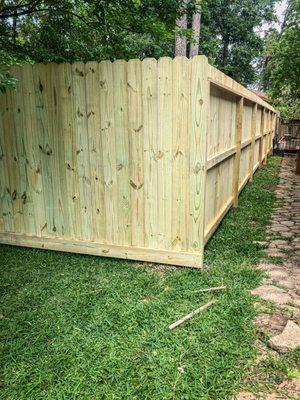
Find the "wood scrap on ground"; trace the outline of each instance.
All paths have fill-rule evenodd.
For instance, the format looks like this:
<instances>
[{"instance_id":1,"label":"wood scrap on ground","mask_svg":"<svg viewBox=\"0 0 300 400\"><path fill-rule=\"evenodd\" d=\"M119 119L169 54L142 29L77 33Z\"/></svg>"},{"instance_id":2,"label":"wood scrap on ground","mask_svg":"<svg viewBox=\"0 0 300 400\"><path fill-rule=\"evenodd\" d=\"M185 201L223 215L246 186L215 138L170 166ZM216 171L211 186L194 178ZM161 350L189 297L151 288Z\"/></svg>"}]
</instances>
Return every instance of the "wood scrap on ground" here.
<instances>
[{"instance_id":1,"label":"wood scrap on ground","mask_svg":"<svg viewBox=\"0 0 300 400\"><path fill-rule=\"evenodd\" d=\"M227 288L227 286L218 286L216 287L215 287L200 289L193 292L210 292L214 291L223 290Z\"/></svg>"},{"instance_id":2,"label":"wood scrap on ground","mask_svg":"<svg viewBox=\"0 0 300 400\"><path fill-rule=\"evenodd\" d=\"M199 308L193 311L170 325L169 324L169 329L173 329L182 324L186 321L190 319L194 316L199 314L216 302L216 299L213 299Z\"/></svg>"}]
</instances>

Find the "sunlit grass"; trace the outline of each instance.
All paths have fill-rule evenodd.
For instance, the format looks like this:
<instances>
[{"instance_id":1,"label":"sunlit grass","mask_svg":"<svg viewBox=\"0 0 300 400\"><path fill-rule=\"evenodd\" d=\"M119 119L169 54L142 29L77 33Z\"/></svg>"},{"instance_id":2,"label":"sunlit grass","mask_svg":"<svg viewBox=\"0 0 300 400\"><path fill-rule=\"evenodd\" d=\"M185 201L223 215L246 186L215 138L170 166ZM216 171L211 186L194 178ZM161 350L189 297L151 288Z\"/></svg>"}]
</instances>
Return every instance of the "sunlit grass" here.
<instances>
[{"instance_id":1,"label":"sunlit grass","mask_svg":"<svg viewBox=\"0 0 300 400\"><path fill-rule=\"evenodd\" d=\"M279 158L273 157L267 166L257 172L253 183L246 187L240 197L238 209L229 213L208 245L205 254L205 263L208 268L201 271L181 268L158 267L111 259L6 246L0 246L1 278L0 322L2 381L0 388L0 398L13 400L62 399L156 399L224 399L237 390L240 380L254 356L254 328L252 322L255 313L253 299L247 290L259 284L262 274L251 266L258 262L263 250L252 241L264 239L264 226L268 224L275 199L274 188L278 181ZM196 293L197 289L222 284L227 285L227 290L216 293L217 303L200 315L172 331L166 329L169 324L209 300L210 293Z\"/></svg>"}]
</instances>

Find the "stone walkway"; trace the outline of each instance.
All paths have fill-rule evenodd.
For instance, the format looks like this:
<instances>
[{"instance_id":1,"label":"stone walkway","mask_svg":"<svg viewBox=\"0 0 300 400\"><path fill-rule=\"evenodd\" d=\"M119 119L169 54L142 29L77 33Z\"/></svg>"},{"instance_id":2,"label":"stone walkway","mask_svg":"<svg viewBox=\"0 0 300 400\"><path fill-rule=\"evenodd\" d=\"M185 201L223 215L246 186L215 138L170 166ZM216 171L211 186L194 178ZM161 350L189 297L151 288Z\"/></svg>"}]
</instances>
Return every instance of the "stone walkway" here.
<instances>
[{"instance_id":1,"label":"stone walkway","mask_svg":"<svg viewBox=\"0 0 300 400\"><path fill-rule=\"evenodd\" d=\"M265 248L266 260L262 261L258 267L266 271L269 276L263 280L263 285L254 289L251 293L270 303L270 312L258 314L255 323L259 331L270 338L268 344L271 349L265 349L268 355L272 352L276 354L286 352L300 346L300 227L300 175L295 175L295 156L285 156L282 161L279 184L276 188L277 206L273 212L271 224L267 229L267 235L266 242L257 242ZM300 378L289 379L284 395L280 396L275 393L263 395L259 398L250 393L241 393L237 396L237 400L257 400L266 399L270 400L289 399L300 399ZM283 260L282 264L276 262L278 256Z\"/></svg>"}]
</instances>

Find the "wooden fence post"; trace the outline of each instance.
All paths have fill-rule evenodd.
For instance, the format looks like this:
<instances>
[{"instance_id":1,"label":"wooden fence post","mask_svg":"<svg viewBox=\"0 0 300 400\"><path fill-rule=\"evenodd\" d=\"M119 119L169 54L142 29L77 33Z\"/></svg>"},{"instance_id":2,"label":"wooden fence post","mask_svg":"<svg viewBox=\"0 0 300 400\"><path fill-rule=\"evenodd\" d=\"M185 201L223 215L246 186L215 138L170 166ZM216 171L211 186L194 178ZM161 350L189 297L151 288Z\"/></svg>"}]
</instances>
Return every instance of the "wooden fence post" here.
<instances>
[{"instance_id":1,"label":"wooden fence post","mask_svg":"<svg viewBox=\"0 0 300 400\"><path fill-rule=\"evenodd\" d=\"M244 97L238 99L236 111L236 124L235 139L236 151L234 159L233 172L233 193L232 191L233 199L233 206L236 207L238 206L239 183L240 155L241 157L241 140L243 120L244 102Z\"/></svg>"},{"instance_id":2,"label":"wooden fence post","mask_svg":"<svg viewBox=\"0 0 300 400\"><path fill-rule=\"evenodd\" d=\"M251 130L251 140L250 157L249 166L250 182L254 181L253 180L254 159L255 147L256 126L257 114L257 103L255 103L252 108Z\"/></svg>"},{"instance_id":3,"label":"wooden fence post","mask_svg":"<svg viewBox=\"0 0 300 400\"><path fill-rule=\"evenodd\" d=\"M270 115L269 110L266 110L266 141L266 156L265 161L268 161L269 143L269 139L270 127Z\"/></svg>"},{"instance_id":4,"label":"wooden fence post","mask_svg":"<svg viewBox=\"0 0 300 400\"><path fill-rule=\"evenodd\" d=\"M272 117L270 109L268 112L268 147L267 156L270 152L271 148L272 132Z\"/></svg>"},{"instance_id":5,"label":"wooden fence post","mask_svg":"<svg viewBox=\"0 0 300 400\"><path fill-rule=\"evenodd\" d=\"M191 75L190 114L189 134L190 164L190 183L189 181L190 196L189 241L191 250L199 252L199 261L196 262L201 268L203 261L204 242L205 192L206 168L206 147L208 126L209 98L208 63L206 56L196 56L190 59L191 67L190 71Z\"/></svg>"},{"instance_id":6,"label":"wooden fence post","mask_svg":"<svg viewBox=\"0 0 300 400\"><path fill-rule=\"evenodd\" d=\"M272 112L271 115L271 122L272 120L271 127L271 153L273 156L274 147L273 149L274 143L275 134L276 120L276 114Z\"/></svg>"},{"instance_id":7,"label":"wooden fence post","mask_svg":"<svg viewBox=\"0 0 300 400\"><path fill-rule=\"evenodd\" d=\"M267 120L266 109L267 108L263 107L262 114L262 165L266 165L267 161L267 139L266 135L267 131Z\"/></svg>"}]
</instances>

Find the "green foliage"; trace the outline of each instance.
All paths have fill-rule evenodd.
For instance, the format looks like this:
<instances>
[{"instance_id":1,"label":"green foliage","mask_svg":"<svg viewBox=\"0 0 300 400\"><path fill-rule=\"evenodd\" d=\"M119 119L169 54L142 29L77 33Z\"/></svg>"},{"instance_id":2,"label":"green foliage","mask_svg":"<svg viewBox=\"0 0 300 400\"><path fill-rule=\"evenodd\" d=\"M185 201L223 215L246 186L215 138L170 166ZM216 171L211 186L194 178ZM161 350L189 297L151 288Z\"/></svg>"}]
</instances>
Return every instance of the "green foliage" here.
<instances>
[{"instance_id":1,"label":"green foliage","mask_svg":"<svg viewBox=\"0 0 300 400\"><path fill-rule=\"evenodd\" d=\"M245 85L253 83L257 77L257 73L253 62L260 54L263 49L263 41L255 29L261 26L262 22L274 20L273 10L276 0L260 0L256 1L250 0L207 0L202 19L203 25L201 40L201 48L205 54L207 54L211 62L219 68L225 73Z\"/></svg>"},{"instance_id":2,"label":"green foliage","mask_svg":"<svg viewBox=\"0 0 300 400\"><path fill-rule=\"evenodd\" d=\"M60 399L170 399L209 400L226 399L237 391L241 380L254 358L255 329L251 321L255 315L254 300L248 290L259 284L263 272L251 267L260 259L262 249L252 241L264 239L263 227L269 222L275 198L274 187L278 182L279 158L273 157L267 166L255 173L254 182L246 187L240 197L239 208L229 213L207 247L204 258L208 268L201 271L184 268L175 268L88 256L6 246L0 246L0 264L6 266L0 269L0 331L2 374L0 397L7 400ZM172 331L167 328L169 324L208 301L210 294L196 292L201 288L223 284L227 285L227 290L214 294L218 300L211 308Z\"/></svg>"},{"instance_id":3,"label":"green foliage","mask_svg":"<svg viewBox=\"0 0 300 400\"><path fill-rule=\"evenodd\" d=\"M20 60L16 57L13 56L6 51L0 49L0 92L5 92L6 88L15 88L16 82L17 82L16 78L11 75L9 68L12 65L20 64Z\"/></svg>"},{"instance_id":4,"label":"green foliage","mask_svg":"<svg viewBox=\"0 0 300 400\"><path fill-rule=\"evenodd\" d=\"M9 71L7 67L0 67L0 92L5 92L6 88L10 87L11 88L15 88L16 82L16 78L13 77Z\"/></svg>"},{"instance_id":5,"label":"green foliage","mask_svg":"<svg viewBox=\"0 0 300 400\"><path fill-rule=\"evenodd\" d=\"M299 50L300 36L300 3L296 0L291 0L288 7L284 25L281 32L272 32L269 37L265 52L268 59L268 63L264 72L264 83L265 89L269 90L269 93L275 105L281 112L282 117L285 119L300 118L300 54Z\"/></svg>"},{"instance_id":6,"label":"green foliage","mask_svg":"<svg viewBox=\"0 0 300 400\"><path fill-rule=\"evenodd\" d=\"M180 6L183 0L74 0L44 0L40 1L26 0L18 2L19 6L11 9L10 15L5 7L14 3L9 0L5 0L0 7L0 14L11 16L3 19L0 25L0 48L12 57L33 62L65 62L111 59L122 59L169 56L174 55L174 46L175 22L179 15ZM212 63L230 76L244 84L252 83L256 77L253 61L262 51L262 42L254 28L259 26L265 21L273 18L273 6L276 0L205 0L189 0L187 10L189 21L196 9L201 9L202 15L200 45L201 53L207 55ZM189 43L194 39L190 28L184 31ZM12 17L13 12L21 12L25 14ZM25 4L34 4L28 13L29 6Z\"/></svg>"},{"instance_id":7,"label":"green foliage","mask_svg":"<svg viewBox=\"0 0 300 400\"><path fill-rule=\"evenodd\" d=\"M178 1L168 0L146 0L142 1L130 0L99 0L75 1L45 0L40 2L34 13L16 19L14 30L10 19L4 20L4 33L1 44L11 53L15 53L21 56L28 55L34 62L57 62L82 60L82 61L107 59L156 57L164 55L171 55L173 50L173 35L174 23L177 13Z\"/></svg>"}]
</instances>

